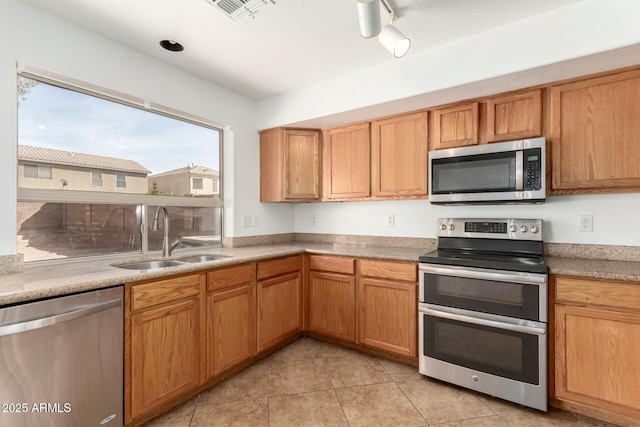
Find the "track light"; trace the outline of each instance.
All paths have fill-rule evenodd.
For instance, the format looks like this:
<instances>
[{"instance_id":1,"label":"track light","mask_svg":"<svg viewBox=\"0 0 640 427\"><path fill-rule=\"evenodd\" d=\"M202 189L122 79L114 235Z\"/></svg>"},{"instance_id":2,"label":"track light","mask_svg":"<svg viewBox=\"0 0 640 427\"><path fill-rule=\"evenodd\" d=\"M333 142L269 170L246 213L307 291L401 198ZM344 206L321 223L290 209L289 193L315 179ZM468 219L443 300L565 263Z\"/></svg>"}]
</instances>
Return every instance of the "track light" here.
<instances>
[{"instance_id":1,"label":"track light","mask_svg":"<svg viewBox=\"0 0 640 427\"><path fill-rule=\"evenodd\" d=\"M379 0L357 0L357 5L360 28L360 33L362 37L369 38L377 36L381 31L380 8Z\"/></svg>"},{"instance_id":2,"label":"track light","mask_svg":"<svg viewBox=\"0 0 640 427\"><path fill-rule=\"evenodd\" d=\"M378 39L381 44L391 53L393 54L395 58L402 58L408 51L411 44L410 40L405 36L396 28L393 25L389 24L382 29Z\"/></svg>"},{"instance_id":3,"label":"track light","mask_svg":"<svg viewBox=\"0 0 640 427\"><path fill-rule=\"evenodd\" d=\"M361 37L369 38L377 36L380 43L396 58L402 58L408 51L411 44L410 40L392 25L395 20L399 18L387 0L356 0L357 6ZM390 24L381 29L380 15L380 2L389 14Z\"/></svg>"}]
</instances>

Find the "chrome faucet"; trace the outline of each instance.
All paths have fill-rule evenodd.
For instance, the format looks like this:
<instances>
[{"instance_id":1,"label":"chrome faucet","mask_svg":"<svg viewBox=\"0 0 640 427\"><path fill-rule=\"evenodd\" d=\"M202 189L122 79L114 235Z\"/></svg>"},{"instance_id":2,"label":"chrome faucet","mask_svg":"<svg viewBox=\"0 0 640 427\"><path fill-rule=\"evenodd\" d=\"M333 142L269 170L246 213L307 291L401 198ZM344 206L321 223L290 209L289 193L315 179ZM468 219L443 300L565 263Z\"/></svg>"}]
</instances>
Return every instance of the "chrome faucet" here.
<instances>
[{"instance_id":1,"label":"chrome faucet","mask_svg":"<svg viewBox=\"0 0 640 427\"><path fill-rule=\"evenodd\" d=\"M162 209L164 216L164 222L163 224L164 232L162 248L162 257L170 257L172 250L181 245L182 241L182 235L179 234L177 240L173 242L169 242L169 217L167 209L163 206L159 206L156 210L152 224L152 231L158 231L159 213Z\"/></svg>"}]
</instances>

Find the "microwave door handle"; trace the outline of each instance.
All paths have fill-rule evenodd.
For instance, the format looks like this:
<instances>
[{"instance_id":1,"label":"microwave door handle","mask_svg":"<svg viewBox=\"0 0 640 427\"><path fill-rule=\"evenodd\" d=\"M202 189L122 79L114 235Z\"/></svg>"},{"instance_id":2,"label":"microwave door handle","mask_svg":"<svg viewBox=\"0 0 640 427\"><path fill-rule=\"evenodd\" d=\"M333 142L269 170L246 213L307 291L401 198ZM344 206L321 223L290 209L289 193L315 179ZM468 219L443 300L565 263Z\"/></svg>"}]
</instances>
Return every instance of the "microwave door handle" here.
<instances>
[{"instance_id":1,"label":"microwave door handle","mask_svg":"<svg viewBox=\"0 0 640 427\"><path fill-rule=\"evenodd\" d=\"M522 191L524 188L524 180L523 151L519 150L515 152L516 157L515 158L515 175L516 180L515 185L515 191Z\"/></svg>"}]
</instances>

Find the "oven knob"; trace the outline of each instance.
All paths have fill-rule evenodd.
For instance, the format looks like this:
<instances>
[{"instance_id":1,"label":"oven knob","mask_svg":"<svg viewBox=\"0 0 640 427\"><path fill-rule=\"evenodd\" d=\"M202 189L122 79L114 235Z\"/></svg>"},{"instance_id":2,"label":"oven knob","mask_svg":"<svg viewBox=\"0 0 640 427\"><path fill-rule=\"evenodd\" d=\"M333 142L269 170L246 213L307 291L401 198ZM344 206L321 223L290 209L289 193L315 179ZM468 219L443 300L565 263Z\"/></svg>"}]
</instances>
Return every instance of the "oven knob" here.
<instances>
[{"instance_id":1,"label":"oven knob","mask_svg":"<svg viewBox=\"0 0 640 427\"><path fill-rule=\"evenodd\" d=\"M528 228L526 228L528 227L524 225L520 227L520 231L522 232L526 232Z\"/></svg>"},{"instance_id":2,"label":"oven knob","mask_svg":"<svg viewBox=\"0 0 640 427\"><path fill-rule=\"evenodd\" d=\"M447 229L447 225L445 224L441 224L439 228L442 230L446 230Z\"/></svg>"},{"instance_id":3,"label":"oven knob","mask_svg":"<svg viewBox=\"0 0 640 427\"><path fill-rule=\"evenodd\" d=\"M515 225L511 225L509 229L510 232L516 232L518 229L519 228Z\"/></svg>"},{"instance_id":4,"label":"oven knob","mask_svg":"<svg viewBox=\"0 0 640 427\"><path fill-rule=\"evenodd\" d=\"M449 224L449 230L453 230L455 229L455 225L453 224Z\"/></svg>"},{"instance_id":5,"label":"oven knob","mask_svg":"<svg viewBox=\"0 0 640 427\"><path fill-rule=\"evenodd\" d=\"M475 374L474 376L473 374L472 379L474 382L478 382L479 380L479 379Z\"/></svg>"},{"instance_id":6,"label":"oven knob","mask_svg":"<svg viewBox=\"0 0 640 427\"><path fill-rule=\"evenodd\" d=\"M532 226L530 229L531 232L533 233L537 233L539 230L537 226Z\"/></svg>"}]
</instances>

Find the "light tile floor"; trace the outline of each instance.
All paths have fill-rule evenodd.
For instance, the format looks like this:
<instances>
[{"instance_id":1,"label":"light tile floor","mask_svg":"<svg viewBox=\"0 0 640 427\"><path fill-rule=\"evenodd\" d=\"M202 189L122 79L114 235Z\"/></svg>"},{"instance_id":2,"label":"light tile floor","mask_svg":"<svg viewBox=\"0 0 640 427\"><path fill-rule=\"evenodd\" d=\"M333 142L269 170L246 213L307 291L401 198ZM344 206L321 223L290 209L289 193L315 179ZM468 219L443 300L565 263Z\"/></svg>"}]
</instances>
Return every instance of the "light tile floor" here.
<instances>
[{"instance_id":1,"label":"light tile floor","mask_svg":"<svg viewBox=\"0 0 640 427\"><path fill-rule=\"evenodd\" d=\"M610 427L614 425L554 409L546 414L481 394L419 376L416 368L366 355L355 351L308 338L301 338L234 376L218 384L190 401L149 423L144 427L189 427L242 426L259 427L302 426L373 426L378 427L393 426L488 427L492 426L533 427Z\"/></svg>"}]
</instances>

